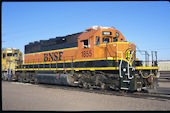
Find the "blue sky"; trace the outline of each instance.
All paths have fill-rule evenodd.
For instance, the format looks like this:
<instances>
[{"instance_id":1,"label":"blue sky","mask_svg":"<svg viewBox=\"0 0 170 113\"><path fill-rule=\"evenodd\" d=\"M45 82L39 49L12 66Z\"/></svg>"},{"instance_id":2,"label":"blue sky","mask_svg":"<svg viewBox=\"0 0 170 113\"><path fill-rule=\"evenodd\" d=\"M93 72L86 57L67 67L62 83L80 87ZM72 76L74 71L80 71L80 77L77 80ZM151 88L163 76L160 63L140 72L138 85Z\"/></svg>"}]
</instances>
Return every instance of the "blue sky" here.
<instances>
[{"instance_id":1,"label":"blue sky","mask_svg":"<svg viewBox=\"0 0 170 113\"><path fill-rule=\"evenodd\" d=\"M166 1L159 1L141 2L137 1L135 2L131 1L127 2L116 2L112 1L106 2L99 1L101 2L2 2L2 48L9 48L7 47L17 48L24 52L24 46L30 42L54 38L57 36L63 36L83 31L88 28L95 25L110 27L113 26L117 29L123 34L127 41L135 43L138 48L142 50L147 50L150 54L151 50L158 50L158 60L170 60L170 3Z\"/></svg>"}]
</instances>

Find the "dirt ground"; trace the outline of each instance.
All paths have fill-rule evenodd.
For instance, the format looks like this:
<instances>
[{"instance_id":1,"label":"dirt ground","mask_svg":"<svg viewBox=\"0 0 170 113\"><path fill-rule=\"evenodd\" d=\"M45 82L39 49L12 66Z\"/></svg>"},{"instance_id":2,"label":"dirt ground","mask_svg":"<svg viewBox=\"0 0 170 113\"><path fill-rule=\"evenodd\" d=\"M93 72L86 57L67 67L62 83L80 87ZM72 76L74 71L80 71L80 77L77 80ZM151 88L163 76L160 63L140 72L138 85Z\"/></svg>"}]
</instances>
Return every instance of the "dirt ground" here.
<instances>
[{"instance_id":1,"label":"dirt ground","mask_svg":"<svg viewBox=\"0 0 170 113\"><path fill-rule=\"evenodd\" d=\"M14 82L2 82L2 110L6 110L29 111L78 111L126 111L130 110L131 111L154 111L156 110L161 111L165 111L170 110L170 99L160 100L162 99L152 98L141 98L129 97L112 95L108 95L93 93L84 92L53 88L41 87L38 85L27 84ZM166 87L170 88L170 83L166 82L162 83L159 83L160 87Z\"/></svg>"}]
</instances>

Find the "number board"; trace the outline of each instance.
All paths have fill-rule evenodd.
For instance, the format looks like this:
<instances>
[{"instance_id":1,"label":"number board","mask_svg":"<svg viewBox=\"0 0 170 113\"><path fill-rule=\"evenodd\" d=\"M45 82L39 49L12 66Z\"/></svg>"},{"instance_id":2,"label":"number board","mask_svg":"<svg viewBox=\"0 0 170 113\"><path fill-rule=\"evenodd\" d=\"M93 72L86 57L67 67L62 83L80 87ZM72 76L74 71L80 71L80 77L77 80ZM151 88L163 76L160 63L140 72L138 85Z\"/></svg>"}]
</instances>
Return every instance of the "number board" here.
<instances>
[{"instance_id":1,"label":"number board","mask_svg":"<svg viewBox=\"0 0 170 113\"><path fill-rule=\"evenodd\" d=\"M102 35L112 35L112 32L104 31L103 30Z\"/></svg>"}]
</instances>

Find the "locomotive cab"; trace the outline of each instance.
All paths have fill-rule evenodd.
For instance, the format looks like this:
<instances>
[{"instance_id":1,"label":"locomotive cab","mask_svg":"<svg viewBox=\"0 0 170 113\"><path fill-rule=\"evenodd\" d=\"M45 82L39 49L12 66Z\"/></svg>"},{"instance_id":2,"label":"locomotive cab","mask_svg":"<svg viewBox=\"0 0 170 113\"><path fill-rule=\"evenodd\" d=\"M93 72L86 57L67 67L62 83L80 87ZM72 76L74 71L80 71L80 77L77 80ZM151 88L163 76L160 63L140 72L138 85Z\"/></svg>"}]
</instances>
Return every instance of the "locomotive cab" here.
<instances>
[{"instance_id":1,"label":"locomotive cab","mask_svg":"<svg viewBox=\"0 0 170 113\"><path fill-rule=\"evenodd\" d=\"M95 26L91 28L86 30L87 32L82 33L79 37L78 40L78 55L77 59L81 59L85 61L89 59L93 59L95 61L95 65L100 65L96 62L106 61L108 63L103 63L101 66L103 70L106 66L108 71L109 70L113 70L108 73L113 73L118 75L120 79L120 89L127 90L142 90L143 87L155 87L157 86L153 86L153 82L148 82L148 79L143 79L145 78L141 72L144 72L148 76L152 75L156 78L158 71L157 72L158 67L142 67L141 62L141 61L136 60L136 48L134 43L128 42L127 42L122 34L117 30L113 28ZM152 70L152 73L149 73L149 70ZM146 84L147 81L147 85L143 85L141 84Z\"/></svg>"},{"instance_id":2,"label":"locomotive cab","mask_svg":"<svg viewBox=\"0 0 170 113\"><path fill-rule=\"evenodd\" d=\"M22 52L17 49L11 48L7 48L3 50L2 51L2 56L1 54L2 58L1 56L2 60L2 70L1 68L2 72L2 78L5 80L10 79L8 80L14 79L15 74L15 70L17 67L22 65Z\"/></svg>"}]
</instances>

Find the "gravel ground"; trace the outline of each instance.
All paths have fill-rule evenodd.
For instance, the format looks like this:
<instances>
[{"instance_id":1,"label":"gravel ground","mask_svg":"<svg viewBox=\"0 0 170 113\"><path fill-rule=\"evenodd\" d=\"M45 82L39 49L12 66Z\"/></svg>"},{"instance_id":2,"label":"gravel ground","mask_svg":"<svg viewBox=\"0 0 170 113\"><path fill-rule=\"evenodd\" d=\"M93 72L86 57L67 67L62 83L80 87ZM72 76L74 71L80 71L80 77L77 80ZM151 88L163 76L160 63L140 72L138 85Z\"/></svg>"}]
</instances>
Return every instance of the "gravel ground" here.
<instances>
[{"instance_id":1,"label":"gravel ground","mask_svg":"<svg viewBox=\"0 0 170 113\"><path fill-rule=\"evenodd\" d=\"M6 110L29 111L61 111L119 111L121 110L126 111L130 110L131 111L143 111L147 110L152 111L158 110L159 111L165 111L170 110L170 100L164 100L148 98L140 98L130 97L111 95L107 95L101 94L76 91L53 88L42 87L37 85L25 84L21 83L9 82L2 82L2 110ZM162 87L167 86L170 88L170 83L160 83L159 85Z\"/></svg>"}]
</instances>

